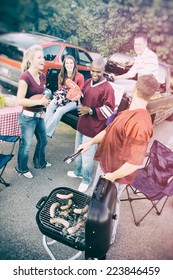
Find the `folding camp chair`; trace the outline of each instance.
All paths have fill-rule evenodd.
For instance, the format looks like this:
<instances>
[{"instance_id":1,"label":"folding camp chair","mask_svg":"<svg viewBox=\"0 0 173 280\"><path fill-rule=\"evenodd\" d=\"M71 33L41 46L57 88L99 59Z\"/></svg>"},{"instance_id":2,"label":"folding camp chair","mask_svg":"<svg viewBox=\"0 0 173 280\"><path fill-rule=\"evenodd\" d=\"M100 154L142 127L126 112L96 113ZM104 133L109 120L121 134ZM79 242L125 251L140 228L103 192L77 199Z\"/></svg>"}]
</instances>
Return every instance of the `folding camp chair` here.
<instances>
[{"instance_id":1,"label":"folding camp chair","mask_svg":"<svg viewBox=\"0 0 173 280\"><path fill-rule=\"evenodd\" d=\"M160 215L169 197L173 195L173 152L158 141L156 139L151 146L145 166L137 171L137 174L132 184L126 186L127 198L120 200L123 201L129 201L134 220L135 224L139 226L141 221L150 213L153 208L156 212L159 216ZM151 202L152 206L140 219L136 219L135 209L133 202L135 201L139 201L142 199L147 199ZM162 203L159 203L161 201L162 199ZM159 207L158 203L161 205Z\"/></svg>"},{"instance_id":2,"label":"folding camp chair","mask_svg":"<svg viewBox=\"0 0 173 280\"><path fill-rule=\"evenodd\" d=\"M10 150L9 154L4 154L3 151L0 151L0 169L2 169L0 173L0 183L4 184L7 187L11 185L5 181L2 177L2 175L7 165L7 164L12 158L14 156L13 153L15 146L16 142L21 138L18 136L1 136L0 134L0 141L7 142L13 143L12 144L12 146Z\"/></svg>"}]
</instances>

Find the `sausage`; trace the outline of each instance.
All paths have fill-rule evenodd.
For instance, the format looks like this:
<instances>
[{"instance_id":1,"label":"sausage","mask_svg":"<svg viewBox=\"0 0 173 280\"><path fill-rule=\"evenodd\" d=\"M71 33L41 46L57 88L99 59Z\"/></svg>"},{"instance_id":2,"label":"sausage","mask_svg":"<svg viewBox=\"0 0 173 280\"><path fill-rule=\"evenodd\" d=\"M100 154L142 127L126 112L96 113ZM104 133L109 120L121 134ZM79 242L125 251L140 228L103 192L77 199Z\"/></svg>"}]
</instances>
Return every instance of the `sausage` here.
<instances>
[{"instance_id":1,"label":"sausage","mask_svg":"<svg viewBox=\"0 0 173 280\"><path fill-rule=\"evenodd\" d=\"M71 204L72 206L72 201L73 200L69 199L67 204L60 207L61 210L68 210L66 209L70 208Z\"/></svg>"},{"instance_id":2,"label":"sausage","mask_svg":"<svg viewBox=\"0 0 173 280\"><path fill-rule=\"evenodd\" d=\"M64 199L69 199L73 197L73 193L65 194L61 194L57 193L56 196L57 198Z\"/></svg>"},{"instance_id":3,"label":"sausage","mask_svg":"<svg viewBox=\"0 0 173 280\"><path fill-rule=\"evenodd\" d=\"M87 212L89 207L87 204L85 207L81 209L75 208L74 208L73 212L77 214L83 214Z\"/></svg>"},{"instance_id":4,"label":"sausage","mask_svg":"<svg viewBox=\"0 0 173 280\"><path fill-rule=\"evenodd\" d=\"M51 218L50 221L51 225L52 224L58 223L61 224L65 227L68 228L70 224L69 223L69 222L64 219L60 218Z\"/></svg>"},{"instance_id":5,"label":"sausage","mask_svg":"<svg viewBox=\"0 0 173 280\"><path fill-rule=\"evenodd\" d=\"M60 206L60 203L58 202L56 202L52 204L50 208L50 216L52 219L55 215L55 209Z\"/></svg>"},{"instance_id":6,"label":"sausage","mask_svg":"<svg viewBox=\"0 0 173 280\"><path fill-rule=\"evenodd\" d=\"M68 228L68 230L67 230L69 234L72 234L79 230L80 228L84 226L85 222L80 220L81 221L78 221L76 225L72 227Z\"/></svg>"}]
</instances>

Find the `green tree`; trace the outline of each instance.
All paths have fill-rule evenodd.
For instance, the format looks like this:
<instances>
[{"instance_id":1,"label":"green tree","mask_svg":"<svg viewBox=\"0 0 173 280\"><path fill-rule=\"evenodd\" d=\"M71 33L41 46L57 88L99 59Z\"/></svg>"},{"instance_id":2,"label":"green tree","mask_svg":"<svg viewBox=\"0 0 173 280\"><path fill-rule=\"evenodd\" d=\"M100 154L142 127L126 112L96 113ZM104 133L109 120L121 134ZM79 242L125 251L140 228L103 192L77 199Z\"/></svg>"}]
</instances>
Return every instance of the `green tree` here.
<instances>
[{"instance_id":1,"label":"green tree","mask_svg":"<svg viewBox=\"0 0 173 280\"><path fill-rule=\"evenodd\" d=\"M8 31L19 31L23 30L30 31L36 31L60 37L79 45L91 51L98 52L107 57L115 52L133 53L133 37L136 30L144 30L148 33L149 41L149 47L155 51L160 59L173 65L173 1L169 0L103 0L99 1L93 0L17 0L1 0L1 32Z\"/></svg>"}]
</instances>

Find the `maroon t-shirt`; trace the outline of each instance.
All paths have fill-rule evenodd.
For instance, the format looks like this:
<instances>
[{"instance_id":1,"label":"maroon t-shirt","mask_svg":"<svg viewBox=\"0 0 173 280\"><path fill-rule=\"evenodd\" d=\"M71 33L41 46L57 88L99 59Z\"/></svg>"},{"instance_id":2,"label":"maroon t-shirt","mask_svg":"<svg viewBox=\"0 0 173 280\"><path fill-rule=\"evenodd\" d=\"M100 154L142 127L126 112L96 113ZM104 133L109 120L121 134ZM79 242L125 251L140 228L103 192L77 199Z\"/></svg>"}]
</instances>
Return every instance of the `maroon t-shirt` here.
<instances>
[{"instance_id":1,"label":"maroon t-shirt","mask_svg":"<svg viewBox=\"0 0 173 280\"><path fill-rule=\"evenodd\" d=\"M25 98L29 98L28 99L32 96L36 95L37 94L42 94L44 90L44 86L46 78L44 74L42 73L41 72L39 77L40 79L40 85L36 82L32 76L29 71L24 71L26 72L22 73L19 80L24 80L27 84L28 85L27 92ZM31 111L36 112L42 111L43 106L41 105L37 106L29 107L24 106L23 109Z\"/></svg>"},{"instance_id":2,"label":"maroon t-shirt","mask_svg":"<svg viewBox=\"0 0 173 280\"><path fill-rule=\"evenodd\" d=\"M95 155L95 160L100 160L100 165L104 173L113 172L120 168L125 162L139 166L143 164L144 157L145 157L149 141L153 133L151 118L147 110L141 109L131 110L127 109L119 113L119 115L115 119L106 129L106 134L102 141L99 145ZM132 183L135 176L136 172L124 177L116 180L121 183L128 184Z\"/></svg>"},{"instance_id":3,"label":"maroon t-shirt","mask_svg":"<svg viewBox=\"0 0 173 280\"><path fill-rule=\"evenodd\" d=\"M87 114L82 116L79 116L78 122L77 129L80 133L89 137L93 137L98 133L104 129L106 125L106 121L109 116L113 113L115 106L115 98L114 91L111 85L106 80L106 79L94 84L93 83L92 79L88 79L85 83L83 90L83 94L84 96L81 102L83 106L87 106L95 109L95 115L91 115Z\"/></svg>"}]
</instances>

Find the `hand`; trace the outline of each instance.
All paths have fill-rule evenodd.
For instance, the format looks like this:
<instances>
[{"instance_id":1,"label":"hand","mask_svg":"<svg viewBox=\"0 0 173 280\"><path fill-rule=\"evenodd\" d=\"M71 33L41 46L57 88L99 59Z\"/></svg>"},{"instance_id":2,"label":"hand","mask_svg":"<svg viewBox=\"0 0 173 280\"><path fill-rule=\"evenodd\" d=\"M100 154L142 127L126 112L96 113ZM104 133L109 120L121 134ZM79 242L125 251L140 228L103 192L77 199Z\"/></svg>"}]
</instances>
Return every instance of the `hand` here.
<instances>
[{"instance_id":1,"label":"hand","mask_svg":"<svg viewBox=\"0 0 173 280\"><path fill-rule=\"evenodd\" d=\"M91 108L86 106L80 105L78 107L78 113L80 116L87 115L89 113L90 109Z\"/></svg>"},{"instance_id":2,"label":"hand","mask_svg":"<svg viewBox=\"0 0 173 280\"><path fill-rule=\"evenodd\" d=\"M102 176L102 177L112 182L116 181L115 180L114 175L113 177L113 173L107 173Z\"/></svg>"},{"instance_id":3,"label":"hand","mask_svg":"<svg viewBox=\"0 0 173 280\"><path fill-rule=\"evenodd\" d=\"M109 73L109 77L110 81L113 81L111 82L115 81L116 77L112 72L110 75Z\"/></svg>"},{"instance_id":4,"label":"hand","mask_svg":"<svg viewBox=\"0 0 173 280\"><path fill-rule=\"evenodd\" d=\"M45 94L41 100L41 105L44 105L42 106L47 107L51 101L51 99L47 96Z\"/></svg>"},{"instance_id":5,"label":"hand","mask_svg":"<svg viewBox=\"0 0 173 280\"><path fill-rule=\"evenodd\" d=\"M81 153L85 152L90 149L90 148L92 144L90 140L89 142L87 142L83 144L80 145L77 150L78 152L81 148L82 149Z\"/></svg>"}]
</instances>

